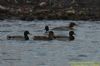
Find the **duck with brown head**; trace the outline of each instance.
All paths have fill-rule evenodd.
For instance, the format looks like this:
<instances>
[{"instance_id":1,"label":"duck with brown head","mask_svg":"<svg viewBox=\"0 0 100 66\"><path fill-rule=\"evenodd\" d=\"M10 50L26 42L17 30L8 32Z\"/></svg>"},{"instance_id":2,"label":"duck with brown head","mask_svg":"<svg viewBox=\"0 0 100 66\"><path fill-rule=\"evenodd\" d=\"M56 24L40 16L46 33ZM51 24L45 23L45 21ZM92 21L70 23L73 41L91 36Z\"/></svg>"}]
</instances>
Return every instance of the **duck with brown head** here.
<instances>
[{"instance_id":1,"label":"duck with brown head","mask_svg":"<svg viewBox=\"0 0 100 66\"><path fill-rule=\"evenodd\" d=\"M58 31L67 30L74 30L74 26L77 26L76 23L72 22L71 23L70 22L68 26L62 26L53 28L52 30L60 30Z\"/></svg>"},{"instance_id":2,"label":"duck with brown head","mask_svg":"<svg viewBox=\"0 0 100 66\"><path fill-rule=\"evenodd\" d=\"M29 31L24 31L24 36L14 36L8 35L7 38L9 40L29 40L28 34L30 34Z\"/></svg>"},{"instance_id":3,"label":"duck with brown head","mask_svg":"<svg viewBox=\"0 0 100 66\"><path fill-rule=\"evenodd\" d=\"M69 24L68 28L72 30L75 29L72 27L76 26L76 23L73 22L69 23Z\"/></svg>"}]
</instances>

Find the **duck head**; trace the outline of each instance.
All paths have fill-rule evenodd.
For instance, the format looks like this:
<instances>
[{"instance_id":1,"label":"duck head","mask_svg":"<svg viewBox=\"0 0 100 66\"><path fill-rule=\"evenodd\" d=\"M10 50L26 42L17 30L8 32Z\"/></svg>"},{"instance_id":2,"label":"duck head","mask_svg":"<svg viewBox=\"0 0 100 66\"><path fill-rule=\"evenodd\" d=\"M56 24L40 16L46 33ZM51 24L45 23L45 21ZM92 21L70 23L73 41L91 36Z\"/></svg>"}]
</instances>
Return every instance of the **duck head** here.
<instances>
[{"instance_id":1,"label":"duck head","mask_svg":"<svg viewBox=\"0 0 100 66\"><path fill-rule=\"evenodd\" d=\"M29 31L24 31L24 38L25 40L29 40L28 34L30 34Z\"/></svg>"},{"instance_id":2,"label":"duck head","mask_svg":"<svg viewBox=\"0 0 100 66\"><path fill-rule=\"evenodd\" d=\"M69 39L70 41L75 39L76 38L72 35L75 35L74 31L70 31L69 34Z\"/></svg>"},{"instance_id":3,"label":"duck head","mask_svg":"<svg viewBox=\"0 0 100 66\"><path fill-rule=\"evenodd\" d=\"M69 25L69 28L72 28L77 25L73 22L72 21Z\"/></svg>"}]
</instances>

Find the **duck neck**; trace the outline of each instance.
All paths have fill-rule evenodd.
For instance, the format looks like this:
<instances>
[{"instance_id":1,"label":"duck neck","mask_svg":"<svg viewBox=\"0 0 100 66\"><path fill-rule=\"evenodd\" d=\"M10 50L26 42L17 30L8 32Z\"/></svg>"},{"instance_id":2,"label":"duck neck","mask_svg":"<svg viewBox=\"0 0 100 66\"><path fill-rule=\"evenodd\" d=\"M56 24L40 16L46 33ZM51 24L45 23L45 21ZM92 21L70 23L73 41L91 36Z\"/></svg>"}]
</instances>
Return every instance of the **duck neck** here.
<instances>
[{"instance_id":1,"label":"duck neck","mask_svg":"<svg viewBox=\"0 0 100 66\"><path fill-rule=\"evenodd\" d=\"M24 39L26 40L30 40L29 39L28 35L24 35Z\"/></svg>"},{"instance_id":2,"label":"duck neck","mask_svg":"<svg viewBox=\"0 0 100 66\"><path fill-rule=\"evenodd\" d=\"M73 35L70 35L69 38L70 42L71 41L75 39Z\"/></svg>"}]
</instances>

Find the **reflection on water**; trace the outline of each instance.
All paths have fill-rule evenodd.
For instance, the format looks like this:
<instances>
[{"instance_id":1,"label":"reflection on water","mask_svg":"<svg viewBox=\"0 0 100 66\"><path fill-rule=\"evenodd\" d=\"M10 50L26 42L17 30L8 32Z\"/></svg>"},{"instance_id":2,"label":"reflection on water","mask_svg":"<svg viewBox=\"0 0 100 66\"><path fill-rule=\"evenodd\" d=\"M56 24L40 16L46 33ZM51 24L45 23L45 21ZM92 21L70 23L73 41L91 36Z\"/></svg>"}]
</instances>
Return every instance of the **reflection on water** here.
<instances>
[{"instance_id":1,"label":"reflection on water","mask_svg":"<svg viewBox=\"0 0 100 66\"><path fill-rule=\"evenodd\" d=\"M67 21L59 20L61 21L56 20L52 21L45 21L47 20L41 21L29 21L31 22L16 20L8 20L10 21L5 20L4 21L0 21L0 66L68 66L68 62L73 61L100 61L100 50L99 52L100 44L99 46L100 42L100 22L98 21L91 22L87 21ZM60 41L56 40L48 41L35 41L30 38L30 40L28 41L7 40L6 37L8 35L23 35L23 33L25 30L29 30L33 35L44 35L45 32L44 27L45 25L49 25L50 29L54 28L55 27L61 26L65 26L69 24L70 22L74 22L78 24L78 26L74 28L77 30L74 30L76 34L75 36L76 38L75 40L70 42L71 41ZM61 35L68 35L68 31L54 31L56 34Z\"/></svg>"}]
</instances>

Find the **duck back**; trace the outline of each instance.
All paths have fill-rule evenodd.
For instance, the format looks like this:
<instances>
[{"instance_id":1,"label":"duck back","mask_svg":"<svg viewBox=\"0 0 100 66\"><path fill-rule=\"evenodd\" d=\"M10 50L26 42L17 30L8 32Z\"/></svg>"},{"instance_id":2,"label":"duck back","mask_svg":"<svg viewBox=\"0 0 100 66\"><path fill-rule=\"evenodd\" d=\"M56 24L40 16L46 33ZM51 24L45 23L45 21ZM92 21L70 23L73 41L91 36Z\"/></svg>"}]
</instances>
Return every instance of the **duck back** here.
<instances>
[{"instance_id":1,"label":"duck back","mask_svg":"<svg viewBox=\"0 0 100 66\"><path fill-rule=\"evenodd\" d=\"M7 36L7 39L10 40L24 40L24 36Z\"/></svg>"},{"instance_id":2,"label":"duck back","mask_svg":"<svg viewBox=\"0 0 100 66\"><path fill-rule=\"evenodd\" d=\"M45 36L35 36L34 35L33 40L49 40L49 38Z\"/></svg>"}]
</instances>

